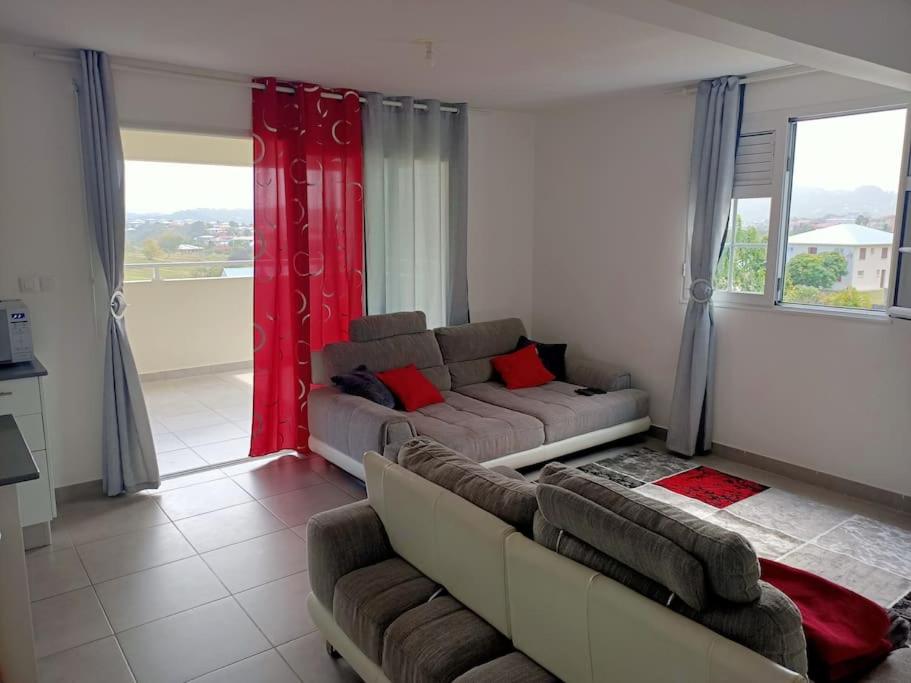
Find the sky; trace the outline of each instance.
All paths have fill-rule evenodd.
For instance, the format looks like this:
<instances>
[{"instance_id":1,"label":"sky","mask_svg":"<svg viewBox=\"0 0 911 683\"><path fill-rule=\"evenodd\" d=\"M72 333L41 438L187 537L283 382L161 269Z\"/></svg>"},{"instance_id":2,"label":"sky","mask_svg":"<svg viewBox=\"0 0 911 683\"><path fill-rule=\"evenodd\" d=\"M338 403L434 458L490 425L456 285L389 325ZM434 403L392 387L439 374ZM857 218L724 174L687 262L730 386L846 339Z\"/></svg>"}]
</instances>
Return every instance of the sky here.
<instances>
[{"instance_id":1,"label":"sky","mask_svg":"<svg viewBox=\"0 0 911 683\"><path fill-rule=\"evenodd\" d=\"M905 110L886 111L802 121L798 122L795 150L794 186L820 187L829 190L851 190L864 185L874 185L891 192L897 192L905 124Z\"/></svg>"},{"instance_id":2,"label":"sky","mask_svg":"<svg viewBox=\"0 0 911 683\"><path fill-rule=\"evenodd\" d=\"M180 163L133 161L126 162L125 187L126 210L130 213L170 213L183 209L210 208L235 209L253 209L253 197L252 167L226 166Z\"/></svg>"}]
</instances>

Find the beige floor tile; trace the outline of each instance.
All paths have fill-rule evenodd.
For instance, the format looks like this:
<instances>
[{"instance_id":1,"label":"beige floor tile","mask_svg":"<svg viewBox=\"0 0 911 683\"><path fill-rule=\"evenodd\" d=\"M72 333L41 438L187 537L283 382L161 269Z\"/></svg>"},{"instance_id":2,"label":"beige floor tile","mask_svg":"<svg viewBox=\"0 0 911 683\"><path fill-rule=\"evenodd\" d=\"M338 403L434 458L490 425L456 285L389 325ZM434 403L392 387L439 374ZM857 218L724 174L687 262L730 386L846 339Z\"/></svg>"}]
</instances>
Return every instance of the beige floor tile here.
<instances>
[{"instance_id":1,"label":"beige floor tile","mask_svg":"<svg viewBox=\"0 0 911 683\"><path fill-rule=\"evenodd\" d=\"M306 461L293 458L283 458L269 463L262 467L247 473L234 476L233 480L256 498L266 498L320 484L325 484L326 480L320 475L314 472Z\"/></svg>"},{"instance_id":2,"label":"beige floor tile","mask_svg":"<svg viewBox=\"0 0 911 683\"><path fill-rule=\"evenodd\" d=\"M214 469L172 477L163 478L160 486L155 493L156 494L185 487L226 478L225 474L219 470Z\"/></svg>"},{"instance_id":3,"label":"beige floor tile","mask_svg":"<svg viewBox=\"0 0 911 683\"><path fill-rule=\"evenodd\" d=\"M160 475L164 476L193 469L205 467L209 464L201 458L191 449L184 447L182 449L165 452L157 452L156 457L159 467Z\"/></svg>"},{"instance_id":4,"label":"beige floor tile","mask_svg":"<svg viewBox=\"0 0 911 683\"><path fill-rule=\"evenodd\" d=\"M74 548L65 548L60 550L43 553L27 554L26 558L28 574L30 599L35 601L87 586L91 583Z\"/></svg>"},{"instance_id":5,"label":"beige floor tile","mask_svg":"<svg viewBox=\"0 0 911 683\"><path fill-rule=\"evenodd\" d=\"M287 525L294 526L306 523L313 514L351 503L354 499L334 485L327 482L322 484L268 498L262 499L262 504Z\"/></svg>"},{"instance_id":6,"label":"beige floor tile","mask_svg":"<svg viewBox=\"0 0 911 683\"><path fill-rule=\"evenodd\" d=\"M191 430L222 424L226 421L223 417L211 409L206 408L202 410L194 412L187 412L174 415L161 416L157 419L171 432L175 434Z\"/></svg>"},{"instance_id":7,"label":"beige floor tile","mask_svg":"<svg viewBox=\"0 0 911 683\"><path fill-rule=\"evenodd\" d=\"M193 449L197 454L209 464L220 464L239 460L248 457L250 449L250 439L246 436L214 443L197 446Z\"/></svg>"},{"instance_id":8,"label":"beige floor tile","mask_svg":"<svg viewBox=\"0 0 911 683\"><path fill-rule=\"evenodd\" d=\"M133 532L76 547L92 583L98 583L195 555L193 548L172 523Z\"/></svg>"},{"instance_id":9,"label":"beige floor tile","mask_svg":"<svg viewBox=\"0 0 911 683\"><path fill-rule=\"evenodd\" d=\"M347 663L342 658L334 659L327 654L325 648L325 641L319 632L314 632L301 638L281 646L277 648L282 657L286 660L303 683L359 683L361 679Z\"/></svg>"},{"instance_id":10,"label":"beige floor tile","mask_svg":"<svg viewBox=\"0 0 911 683\"><path fill-rule=\"evenodd\" d=\"M283 529L284 524L257 502L254 501L177 521L176 525L200 554L229 545L261 536Z\"/></svg>"},{"instance_id":11,"label":"beige floor tile","mask_svg":"<svg viewBox=\"0 0 911 683\"><path fill-rule=\"evenodd\" d=\"M45 657L113 634L93 588L87 587L32 603L33 628L35 637L36 656Z\"/></svg>"},{"instance_id":12,"label":"beige floor tile","mask_svg":"<svg viewBox=\"0 0 911 683\"><path fill-rule=\"evenodd\" d=\"M235 439L245 436L244 431L233 423L225 421L220 423L208 426L180 431L175 432L180 439L189 446L194 447Z\"/></svg>"},{"instance_id":13,"label":"beige floor tile","mask_svg":"<svg viewBox=\"0 0 911 683\"><path fill-rule=\"evenodd\" d=\"M229 596L228 592L204 562L199 557L195 556L102 583L96 585L96 592L115 632L119 632Z\"/></svg>"},{"instance_id":14,"label":"beige floor tile","mask_svg":"<svg viewBox=\"0 0 911 683\"><path fill-rule=\"evenodd\" d=\"M232 481L224 478L214 481L164 492L157 496L159 505L171 519L177 520L248 502L253 500L245 491Z\"/></svg>"},{"instance_id":15,"label":"beige floor tile","mask_svg":"<svg viewBox=\"0 0 911 683\"><path fill-rule=\"evenodd\" d=\"M233 599L228 598L155 621L121 633L118 637L125 655L139 683L180 683L224 667L270 649L268 642Z\"/></svg>"},{"instance_id":16,"label":"beige floor tile","mask_svg":"<svg viewBox=\"0 0 911 683\"><path fill-rule=\"evenodd\" d=\"M270 650L193 680L192 683L301 683L298 678L276 650Z\"/></svg>"},{"instance_id":17,"label":"beige floor tile","mask_svg":"<svg viewBox=\"0 0 911 683\"><path fill-rule=\"evenodd\" d=\"M43 658L38 660L38 683L134 683L134 679L124 658L117 640L111 636Z\"/></svg>"},{"instance_id":18,"label":"beige floor tile","mask_svg":"<svg viewBox=\"0 0 911 683\"><path fill-rule=\"evenodd\" d=\"M201 555L206 562L233 594L303 571L307 570L307 554L305 541L288 529L223 548Z\"/></svg>"},{"instance_id":19,"label":"beige floor tile","mask_svg":"<svg viewBox=\"0 0 911 683\"><path fill-rule=\"evenodd\" d=\"M324 471L320 473L323 477L343 490L354 498L359 500L366 498L366 489L363 482L334 465L330 465Z\"/></svg>"},{"instance_id":20,"label":"beige floor tile","mask_svg":"<svg viewBox=\"0 0 911 683\"><path fill-rule=\"evenodd\" d=\"M101 497L94 499L62 504L58 510L58 525L76 545L111 537L131 531L168 523L169 519L153 500L145 496L126 496L114 498Z\"/></svg>"},{"instance_id":21,"label":"beige floor tile","mask_svg":"<svg viewBox=\"0 0 911 683\"><path fill-rule=\"evenodd\" d=\"M159 456L164 453L174 451L178 451L187 448L185 444L173 434L169 432L161 432L152 435L156 452Z\"/></svg>"},{"instance_id":22,"label":"beige floor tile","mask_svg":"<svg viewBox=\"0 0 911 683\"><path fill-rule=\"evenodd\" d=\"M273 645L283 644L311 632L316 628L306 607L306 599L311 590L308 572L301 572L291 576L239 593L235 597L247 613L259 627Z\"/></svg>"}]
</instances>

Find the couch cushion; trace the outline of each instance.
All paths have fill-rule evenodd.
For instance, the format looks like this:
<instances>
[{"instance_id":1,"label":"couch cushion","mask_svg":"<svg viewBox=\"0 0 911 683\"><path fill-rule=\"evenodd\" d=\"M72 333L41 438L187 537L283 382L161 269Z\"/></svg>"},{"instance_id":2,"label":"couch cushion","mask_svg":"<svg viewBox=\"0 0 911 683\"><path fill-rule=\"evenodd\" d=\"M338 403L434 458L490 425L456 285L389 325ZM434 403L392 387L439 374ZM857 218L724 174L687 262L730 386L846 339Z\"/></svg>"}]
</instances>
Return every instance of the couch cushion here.
<instances>
[{"instance_id":1,"label":"couch cushion","mask_svg":"<svg viewBox=\"0 0 911 683\"><path fill-rule=\"evenodd\" d=\"M548 521L641 574L668 588L693 609L702 610L706 603L706 584L703 568L696 558L668 539L635 523L572 491L548 484L539 484L537 494L542 513Z\"/></svg>"},{"instance_id":2,"label":"couch cushion","mask_svg":"<svg viewBox=\"0 0 911 683\"><path fill-rule=\"evenodd\" d=\"M382 668L389 680L398 683L447 683L473 668L509 653L513 649L510 640L450 596L442 596L405 612L390 625L385 634L382 658Z\"/></svg>"},{"instance_id":3,"label":"couch cushion","mask_svg":"<svg viewBox=\"0 0 911 683\"><path fill-rule=\"evenodd\" d=\"M430 330L408 334L404 334L363 342L342 342L328 345L322 349L319 366L321 375L331 376L347 373L360 365L365 365L376 373L412 364L416 365L439 390L450 390L450 379L448 370L444 367L442 357L434 333ZM313 380L319 382L322 377Z\"/></svg>"},{"instance_id":4,"label":"couch cushion","mask_svg":"<svg viewBox=\"0 0 911 683\"><path fill-rule=\"evenodd\" d=\"M700 519L678 508L647 497L600 477L594 476L558 463L550 463L544 469L538 481L570 490L633 522L670 540L697 558L703 565L710 590L721 598L735 602L752 602L760 596L759 578L761 570L753 547L740 535Z\"/></svg>"},{"instance_id":5,"label":"couch cushion","mask_svg":"<svg viewBox=\"0 0 911 683\"><path fill-rule=\"evenodd\" d=\"M418 434L428 436L477 462L481 462L537 447L544 443L544 425L534 417L482 402L455 392L443 391L445 403L430 405L407 415Z\"/></svg>"},{"instance_id":6,"label":"couch cushion","mask_svg":"<svg viewBox=\"0 0 911 683\"><path fill-rule=\"evenodd\" d=\"M798 673L807 673L807 653L800 615L791 601L781 591L760 580L761 595L755 602L744 604L715 599L702 611L694 610L681 601L671 599L671 592L660 584L638 573L609 556L551 524L539 512L534 519L534 539L542 545L581 564L593 569L662 605L669 605L671 609L752 650Z\"/></svg>"},{"instance_id":7,"label":"couch cushion","mask_svg":"<svg viewBox=\"0 0 911 683\"><path fill-rule=\"evenodd\" d=\"M490 361L492 357L512 352L516 349L519 338L525 334L524 324L517 318L501 320L438 328L434 331L442 353L444 361L448 365L453 387L488 381L493 377L493 368Z\"/></svg>"},{"instance_id":8,"label":"couch cushion","mask_svg":"<svg viewBox=\"0 0 911 683\"><path fill-rule=\"evenodd\" d=\"M339 579L336 585L333 603L333 616L338 625L373 662L381 664L384 634L389 625L398 617L410 609L426 602L440 587L399 557L353 571Z\"/></svg>"},{"instance_id":9,"label":"couch cushion","mask_svg":"<svg viewBox=\"0 0 911 683\"><path fill-rule=\"evenodd\" d=\"M560 683L558 679L526 656L520 652L516 651L476 667L455 679L454 683Z\"/></svg>"},{"instance_id":10,"label":"couch cushion","mask_svg":"<svg viewBox=\"0 0 911 683\"><path fill-rule=\"evenodd\" d=\"M551 443L644 417L648 415L649 405L648 395L641 390L629 389L591 396L582 396L574 392L579 386L564 382L554 381L542 386L523 389L509 390L499 382L487 382L457 387L457 392L484 402L533 416L544 424L546 443Z\"/></svg>"},{"instance_id":11,"label":"couch cushion","mask_svg":"<svg viewBox=\"0 0 911 683\"><path fill-rule=\"evenodd\" d=\"M398 456L398 464L432 482L447 489L517 528L530 531L535 513L538 508L535 485L524 480L521 476L517 479L495 472L456 452L425 437L419 437L405 443Z\"/></svg>"},{"instance_id":12,"label":"couch cushion","mask_svg":"<svg viewBox=\"0 0 911 683\"><path fill-rule=\"evenodd\" d=\"M351 321L349 326L350 340L356 342L366 342L406 334L410 334L427 330L426 317L423 311L415 311L413 312L402 312L365 316Z\"/></svg>"}]
</instances>

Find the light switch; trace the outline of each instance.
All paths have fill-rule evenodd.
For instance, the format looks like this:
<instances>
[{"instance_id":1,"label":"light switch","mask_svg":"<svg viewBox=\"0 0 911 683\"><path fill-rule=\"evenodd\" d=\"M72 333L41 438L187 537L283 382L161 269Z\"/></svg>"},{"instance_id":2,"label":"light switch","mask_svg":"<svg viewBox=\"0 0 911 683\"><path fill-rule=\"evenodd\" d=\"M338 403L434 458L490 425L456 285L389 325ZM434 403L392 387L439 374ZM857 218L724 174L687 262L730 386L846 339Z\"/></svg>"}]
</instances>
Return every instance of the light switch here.
<instances>
[{"instance_id":1,"label":"light switch","mask_svg":"<svg viewBox=\"0 0 911 683\"><path fill-rule=\"evenodd\" d=\"M22 293L32 293L40 291L40 284L38 276L19 276L19 291Z\"/></svg>"},{"instance_id":2,"label":"light switch","mask_svg":"<svg viewBox=\"0 0 911 683\"><path fill-rule=\"evenodd\" d=\"M41 292L49 292L53 291L56 287L56 278L53 276L40 276L39 280Z\"/></svg>"}]
</instances>

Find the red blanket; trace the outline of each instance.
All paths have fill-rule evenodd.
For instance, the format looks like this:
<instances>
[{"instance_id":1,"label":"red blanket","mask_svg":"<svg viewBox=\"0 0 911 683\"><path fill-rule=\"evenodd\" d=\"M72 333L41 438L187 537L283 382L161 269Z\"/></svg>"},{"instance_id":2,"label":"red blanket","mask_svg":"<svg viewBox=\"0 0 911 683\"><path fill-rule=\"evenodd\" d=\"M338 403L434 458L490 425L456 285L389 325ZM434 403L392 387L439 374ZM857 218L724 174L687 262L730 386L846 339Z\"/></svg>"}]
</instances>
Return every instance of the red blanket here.
<instances>
[{"instance_id":1,"label":"red blanket","mask_svg":"<svg viewBox=\"0 0 911 683\"><path fill-rule=\"evenodd\" d=\"M851 680L875 667L886 657L893 647L888 637L891 622L886 610L863 596L809 572L761 558L762 579L779 589L793 601L800 611L807 643L809 662L809 673L812 680L822 682Z\"/></svg>"}]
</instances>

